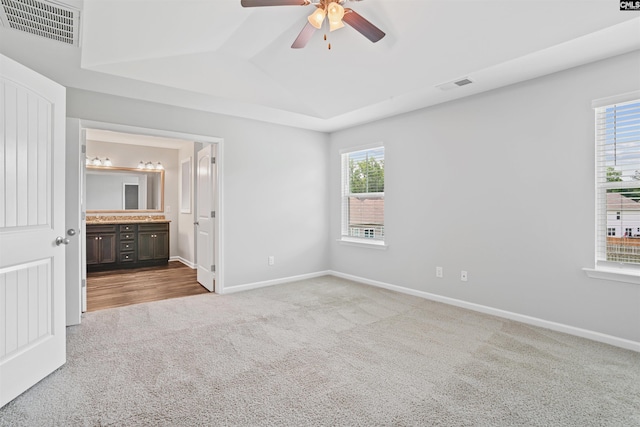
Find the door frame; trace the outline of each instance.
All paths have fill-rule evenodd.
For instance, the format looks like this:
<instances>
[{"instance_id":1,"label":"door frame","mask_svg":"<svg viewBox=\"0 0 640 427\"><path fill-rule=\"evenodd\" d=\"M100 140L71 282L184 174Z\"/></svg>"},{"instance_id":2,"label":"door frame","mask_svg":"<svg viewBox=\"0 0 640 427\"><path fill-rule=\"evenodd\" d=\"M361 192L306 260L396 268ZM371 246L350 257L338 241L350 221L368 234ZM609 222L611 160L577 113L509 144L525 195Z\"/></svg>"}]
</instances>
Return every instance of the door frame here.
<instances>
[{"instance_id":1,"label":"door frame","mask_svg":"<svg viewBox=\"0 0 640 427\"><path fill-rule=\"evenodd\" d=\"M215 249L216 281L215 293L222 294L224 290L224 205L223 189L224 139L219 137L156 129L90 120L67 117L67 121L75 124L80 131L75 133L78 139L78 144L82 146L86 144L82 136L87 129L93 129L161 137L188 140L204 144L216 144L217 155L217 173L214 199L217 206L215 229ZM81 301L82 289L82 277L73 278L73 285L67 287L67 301ZM85 245L84 240L85 221L86 213L83 206L77 206L82 213L82 233L79 240L83 250ZM84 179L83 186L80 191L84 191Z\"/></svg>"}]
</instances>

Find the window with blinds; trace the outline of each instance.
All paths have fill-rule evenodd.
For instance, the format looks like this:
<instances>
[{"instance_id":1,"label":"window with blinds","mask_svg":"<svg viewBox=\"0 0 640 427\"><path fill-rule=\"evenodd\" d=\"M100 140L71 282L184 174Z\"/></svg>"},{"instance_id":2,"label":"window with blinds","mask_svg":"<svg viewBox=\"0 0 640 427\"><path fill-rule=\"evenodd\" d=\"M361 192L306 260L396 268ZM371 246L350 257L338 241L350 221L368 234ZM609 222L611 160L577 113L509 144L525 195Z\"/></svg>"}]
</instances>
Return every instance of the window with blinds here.
<instances>
[{"instance_id":1,"label":"window with blinds","mask_svg":"<svg viewBox=\"0 0 640 427\"><path fill-rule=\"evenodd\" d=\"M360 241L374 243L383 243L385 234L384 221L384 146L375 147L342 153L342 240L354 239Z\"/></svg>"},{"instance_id":2,"label":"window with blinds","mask_svg":"<svg viewBox=\"0 0 640 427\"><path fill-rule=\"evenodd\" d=\"M640 264L640 99L632 101L596 108L596 151L597 209L597 263L605 265L609 262L616 263Z\"/></svg>"}]
</instances>

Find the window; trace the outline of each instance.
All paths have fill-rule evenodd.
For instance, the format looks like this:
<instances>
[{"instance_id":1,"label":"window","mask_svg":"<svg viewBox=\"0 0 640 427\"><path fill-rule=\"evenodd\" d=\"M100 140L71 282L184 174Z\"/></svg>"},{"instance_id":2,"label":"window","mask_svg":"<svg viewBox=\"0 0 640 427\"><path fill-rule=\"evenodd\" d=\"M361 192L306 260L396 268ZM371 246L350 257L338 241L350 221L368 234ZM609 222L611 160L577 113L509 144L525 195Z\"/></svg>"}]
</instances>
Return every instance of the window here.
<instances>
[{"instance_id":1,"label":"window","mask_svg":"<svg viewBox=\"0 0 640 427\"><path fill-rule=\"evenodd\" d=\"M640 238L632 233L633 228L640 229L640 99L596 108L596 131L597 227L597 263L605 266L608 262L623 263L640 266Z\"/></svg>"},{"instance_id":2,"label":"window","mask_svg":"<svg viewBox=\"0 0 640 427\"><path fill-rule=\"evenodd\" d=\"M356 240L361 242L382 244L384 240L384 146L375 147L356 151L342 153L342 240Z\"/></svg>"}]
</instances>

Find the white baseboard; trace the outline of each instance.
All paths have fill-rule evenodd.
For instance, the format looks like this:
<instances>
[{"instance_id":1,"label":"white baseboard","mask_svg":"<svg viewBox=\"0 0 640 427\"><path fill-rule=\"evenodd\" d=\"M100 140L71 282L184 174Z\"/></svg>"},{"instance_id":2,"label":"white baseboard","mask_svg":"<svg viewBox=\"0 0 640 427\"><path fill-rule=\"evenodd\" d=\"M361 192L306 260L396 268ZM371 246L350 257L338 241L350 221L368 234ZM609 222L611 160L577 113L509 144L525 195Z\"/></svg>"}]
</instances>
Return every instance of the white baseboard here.
<instances>
[{"instance_id":1,"label":"white baseboard","mask_svg":"<svg viewBox=\"0 0 640 427\"><path fill-rule=\"evenodd\" d=\"M228 287L224 287L221 292L221 294L229 294L239 292L270 286L292 282L303 280L329 275L332 273L328 271L319 271L321 272L310 273L301 275L282 278L234 286Z\"/></svg>"},{"instance_id":2,"label":"white baseboard","mask_svg":"<svg viewBox=\"0 0 640 427\"><path fill-rule=\"evenodd\" d=\"M633 341L601 333L541 319L516 313L438 295L403 287L334 271L328 271L327 274L365 284L415 296L430 300L447 304L495 316L517 321L527 324L565 333L576 336L638 352L640 352L640 342Z\"/></svg>"},{"instance_id":3,"label":"white baseboard","mask_svg":"<svg viewBox=\"0 0 640 427\"><path fill-rule=\"evenodd\" d=\"M178 261L193 269L197 268L195 267L197 266L193 263L179 256L173 256L169 258L170 263L172 261Z\"/></svg>"}]
</instances>

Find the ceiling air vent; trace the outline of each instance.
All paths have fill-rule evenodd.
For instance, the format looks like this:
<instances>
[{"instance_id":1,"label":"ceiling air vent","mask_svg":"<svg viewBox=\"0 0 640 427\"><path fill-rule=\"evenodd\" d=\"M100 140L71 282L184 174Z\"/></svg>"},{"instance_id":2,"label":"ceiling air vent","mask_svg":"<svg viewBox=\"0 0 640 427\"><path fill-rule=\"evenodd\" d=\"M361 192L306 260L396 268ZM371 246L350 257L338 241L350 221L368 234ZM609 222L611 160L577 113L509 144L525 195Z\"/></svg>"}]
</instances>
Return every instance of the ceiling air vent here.
<instances>
[{"instance_id":1,"label":"ceiling air vent","mask_svg":"<svg viewBox=\"0 0 640 427\"><path fill-rule=\"evenodd\" d=\"M449 82L437 85L436 87L444 91L450 90L455 88L460 87L473 83L473 82L474 81L467 77L459 79Z\"/></svg>"},{"instance_id":2,"label":"ceiling air vent","mask_svg":"<svg viewBox=\"0 0 640 427\"><path fill-rule=\"evenodd\" d=\"M79 46L79 11L68 6L47 1L29 0L0 0L0 21L4 26L75 46Z\"/></svg>"}]
</instances>

